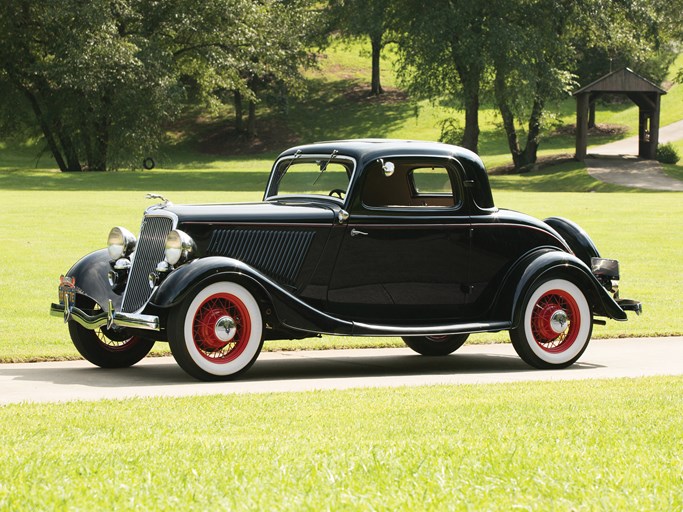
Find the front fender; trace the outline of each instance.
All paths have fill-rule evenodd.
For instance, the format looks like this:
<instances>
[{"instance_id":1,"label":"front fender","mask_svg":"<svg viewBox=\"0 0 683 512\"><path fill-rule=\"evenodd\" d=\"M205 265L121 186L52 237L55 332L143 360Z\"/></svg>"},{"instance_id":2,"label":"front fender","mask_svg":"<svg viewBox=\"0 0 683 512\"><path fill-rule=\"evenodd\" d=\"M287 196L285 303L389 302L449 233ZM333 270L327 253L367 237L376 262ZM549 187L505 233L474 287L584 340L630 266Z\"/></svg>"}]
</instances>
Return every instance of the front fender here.
<instances>
[{"instance_id":1,"label":"front fender","mask_svg":"<svg viewBox=\"0 0 683 512\"><path fill-rule=\"evenodd\" d=\"M88 254L75 263L67 273L66 275L75 279L76 288L78 293L86 296L94 300L105 310L107 309L108 301L111 300L114 307L117 311L121 309L122 295L115 293L109 283L108 278L108 272L111 270L110 259L107 249L102 249Z\"/></svg>"},{"instance_id":2,"label":"front fender","mask_svg":"<svg viewBox=\"0 0 683 512\"><path fill-rule=\"evenodd\" d=\"M331 316L313 307L300 299L271 279L252 267L238 260L226 257L214 256L196 260L173 271L161 284L153 295L150 302L161 308L169 308L178 304L192 291L221 280L235 281L247 286L264 302L273 307L277 323L287 328L311 333L342 334L351 334L353 330L353 323Z\"/></svg>"},{"instance_id":3,"label":"front fender","mask_svg":"<svg viewBox=\"0 0 683 512\"><path fill-rule=\"evenodd\" d=\"M553 277L561 277L572 281L584 291L595 315L608 317L620 321L627 320L626 314L599 282L584 262L574 255L560 251L549 249L542 249L526 256L519 262L508 275L498 301L499 314L512 320L513 327L517 326L524 303L534 285L542 279Z\"/></svg>"}]
</instances>

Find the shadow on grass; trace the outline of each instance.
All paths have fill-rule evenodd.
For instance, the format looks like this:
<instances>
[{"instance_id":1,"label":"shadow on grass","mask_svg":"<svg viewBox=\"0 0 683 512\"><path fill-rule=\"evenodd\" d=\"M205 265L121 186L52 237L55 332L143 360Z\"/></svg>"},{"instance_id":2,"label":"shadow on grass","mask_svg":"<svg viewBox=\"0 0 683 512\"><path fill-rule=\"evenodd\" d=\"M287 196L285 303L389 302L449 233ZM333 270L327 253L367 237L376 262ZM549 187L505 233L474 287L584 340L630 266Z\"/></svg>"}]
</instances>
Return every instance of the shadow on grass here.
<instances>
[{"instance_id":1,"label":"shadow on grass","mask_svg":"<svg viewBox=\"0 0 683 512\"><path fill-rule=\"evenodd\" d=\"M0 171L0 190L95 191L141 191L148 192L157 190L170 191L200 191L205 190L214 191L251 192L264 190L268 178L269 172L217 171L165 171L90 173L64 173L45 171Z\"/></svg>"},{"instance_id":2,"label":"shadow on grass","mask_svg":"<svg viewBox=\"0 0 683 512\"><path fill-rule=\"evenodd\" d=\"M572 161L544 167L537 170L522 174L496 175L489 178L493 192L497 190L535 192L602 192L606 193L615 192L629 192L634 193L651 191L609 184L595 179L589 175L584 164L576 161Z\"/></svg>"}]
</instances>

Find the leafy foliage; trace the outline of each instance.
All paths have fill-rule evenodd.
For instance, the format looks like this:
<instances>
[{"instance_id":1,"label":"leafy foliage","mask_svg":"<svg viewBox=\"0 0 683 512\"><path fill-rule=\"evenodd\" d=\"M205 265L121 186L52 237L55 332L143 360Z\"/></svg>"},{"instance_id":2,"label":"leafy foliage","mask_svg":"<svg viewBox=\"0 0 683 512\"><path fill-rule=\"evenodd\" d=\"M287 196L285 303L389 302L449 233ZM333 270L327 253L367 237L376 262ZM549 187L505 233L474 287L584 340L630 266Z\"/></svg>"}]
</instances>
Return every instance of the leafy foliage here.
<instances>
[{"instance_id":1,"label":"leafy foliage","mask_svg":"<svg viewBox=\"0 0 683 512\"><path fill-rule=\"evenodd\" d=\"M680 156L675 146L670 143L665 144L660 144L657 149L656 157L659 162L667 164L676 164L680 160Z\"/></svg>"},{"instance_id":2,"label":"leafy foliage","mask_svg":"<svg viewBox=\"0 0 683 512\"><path fill-rule=\"evenodd\" d=\"M396 0L400 3L402 35L399 41L399 76L414 94L436 100L445 99L465 109L464 146L477 151L479 134L478 111L483 98L492 96L499 110L511 153L516 166L521 169L535 162L550 102L566 96L575 85L576 73L587 73L587 61L597 54L633 56L644 69L648 65L657 77L662 77L672 60L671 42L681 39L682 0L647 2L643 0L616 2L605 0L495 0L488 2L473 2L453 0L432 2L429 9L424 9L423 3L412 0Z\"/></svg>"},{"instance_id":3,"label":"leafy foliage","mask_svg":"<svg viewBox=\"0 0 683 512\"><path fill-rule=\"evenodd\" d=\"M62 171L100 170L137 165L162 139L164 125L176 116L185 103L209 102L218 98L221 90L246 90L256 97L254 82L276 82L289 86L296 83L300 65L307 57L305 32L311 29L310 15L303 0L281 1L218 0L210 3L194 0L135 0L51 1L7 0L0 16L0 89L17 103L3 104L4 127L8 126L16 114L22 127L30 126L29 119L39 126L58 165Z\"/></svg>"},{"instance_id":4,"label":"leafy foliage","mask_svg":"<svg viewBox=\"0 0 683 512\"><path fill-rule=\"evenodd\" d=\"M396 23L397 10L395 0L330 0L330 7L328 15L332 22L332 28L340 30L343 37L350 38L369 38L371 44L372 62L371 95L381 95L384 91L381 84L380 69L380 59L383 48L390 42L395 40L394 28Z\"/></svg>"}]
</instances>

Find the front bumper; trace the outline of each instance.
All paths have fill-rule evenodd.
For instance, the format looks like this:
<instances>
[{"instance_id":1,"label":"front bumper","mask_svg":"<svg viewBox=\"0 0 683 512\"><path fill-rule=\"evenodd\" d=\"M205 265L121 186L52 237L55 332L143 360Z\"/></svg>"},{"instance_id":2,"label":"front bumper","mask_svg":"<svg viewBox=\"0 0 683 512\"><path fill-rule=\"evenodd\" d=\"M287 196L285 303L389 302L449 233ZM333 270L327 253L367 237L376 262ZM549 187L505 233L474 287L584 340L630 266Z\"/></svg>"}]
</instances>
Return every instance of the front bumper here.
<instances>
[{"instance_id":1,"label":"front bumper","mask_svg":"<svg viewBox=\"0 0 683 512\"><path fill-rule=\"evenodd\" d=\"M134 328L146 330L159 331L160 327L159 317L151 315L135 314L119 312L114 311L111 302L108 310L94 315L89 315L77 307L67 307L63 304L58 304L52 303L50 309L50 315L64 318L65 323L72 319L85 328L94 330L103 326L109 328L115 327L128 328Z\"/></svg>"}]
</instances>

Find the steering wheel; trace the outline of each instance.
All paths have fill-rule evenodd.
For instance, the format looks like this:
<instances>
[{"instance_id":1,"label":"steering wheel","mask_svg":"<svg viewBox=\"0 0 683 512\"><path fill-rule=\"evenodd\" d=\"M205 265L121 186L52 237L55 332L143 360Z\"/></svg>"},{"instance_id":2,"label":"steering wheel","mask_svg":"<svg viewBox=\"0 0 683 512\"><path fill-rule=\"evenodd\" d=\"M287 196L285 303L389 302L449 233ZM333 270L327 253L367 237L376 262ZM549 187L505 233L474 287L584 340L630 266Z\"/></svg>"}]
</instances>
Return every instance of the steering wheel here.
<instances>
[{"instance_id":1,"label":"steering wheel","mask_svg":"<svg viewBox=\"0 0 683 512\"><path fill-rule=\"evenodd\" d=\"M340 199L344 199L344 196L346 192L345 190L337 188L331 190L328 195L330 196L334 196L337 195Z\"/></svg>"}]
</instances>

